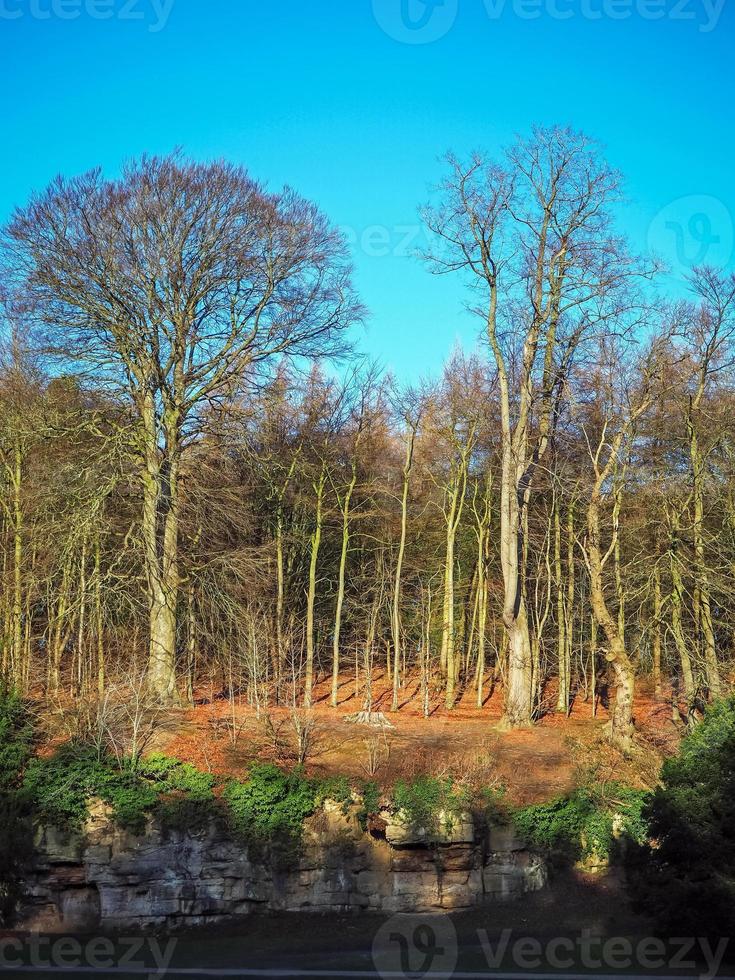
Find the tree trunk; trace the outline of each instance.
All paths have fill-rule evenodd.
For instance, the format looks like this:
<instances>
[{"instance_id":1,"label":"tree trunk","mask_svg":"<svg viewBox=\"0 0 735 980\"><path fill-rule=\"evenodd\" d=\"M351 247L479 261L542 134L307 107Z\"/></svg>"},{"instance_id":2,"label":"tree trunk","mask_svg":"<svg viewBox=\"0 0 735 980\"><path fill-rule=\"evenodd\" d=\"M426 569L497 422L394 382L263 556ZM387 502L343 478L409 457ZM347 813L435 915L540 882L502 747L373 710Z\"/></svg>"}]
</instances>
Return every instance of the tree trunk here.
<instances>
[{"instance_id":1,"label":"tree trunk","mask_svg":"<svg viewBox=\"0 0 735 980\"><path fill-rule=\"evenodd\" d=\"M145 469L143 475L143 530L149 598L149 639L147 685L151 695L163 704L179 704L176 681L177 608L179 585L178 563L179 457L177 422L175 418L165 419L165 450L159 451L154 405L150 402L145 405Z\"/></svg>"},{"instance_id":2,"label":"tree trunk","mask_svg":"<svg viewBox=\"0 0 735 980\"><path fill-rule=\"evenodd\" d=\"M671 606L672 632L679 657L681 665L684 694L688 708L693 705L696 694L696 687L691 658L684 633L683 620L684 587L682 577L678 552L679 544L679 534L678 517L674 517L672 521L672 529L669 553L672 581Z\"/></svg>"},{"instance_id":3,"label":"tree trunk","mask_svg":"<svg viewBox=\"0 0 735 980\"><path fill-rule=\"evenodd\" d=\"M654 568L653 579L653 631L652 654L652 663L654 694L655 698L660 699L662 692L661 663L661 630L662 606L661 587L660 568L657 562Z\"/></svg>"},{"instance_id":4,"label":"tree trunk","mask_svg":"<svg viewBox=\"0 0 735 980\"><path fill-rule=\"evenodd\" d=\"M627 654L617 618L613 618L607 606L604 594L603 573L603 562L600 544L599 513L600 509L599 488L592 493L587 513L588 527L587 549L590 569L590 598L595 619L604 632L608 646L607 660L612 664L615 680L615 696L610 719L610 734L612 742L625 753L629 752L632 747L633 733L633 705L635 678L633 665Z\"/></svg>"},{"instance_id":5,"label":"tree trunk","mask_svg":"<svg viewBox=\"0 0 735 980\"><path fill-rule=\"evenodd\" d=\"M567 621L565 603L565 591L562 567L560 506L558 500L554 506L554 552L555 578L557 605L557 645L558 667L558 692L556 708L557 712L567 714L569 707L569 685L567 656L568 652L566 631Z\"/></svg>"},{"instance_id":6,"label":"tree trunk","mask_svg":"<svg viewBox=\"0 0 735 980\"><path fill-rule=\"evenodd\" d=\"M304 708L312 707L315 652L314 619L317 577L317 568L319 552L321 541L323 517L323 499L326 480L326 466L322 465L320 475L314 486L316 502L315 526L311 538L311 551L307 600L306 649L306 658L304 688Z\"/></svg>"},{"instance_id":7,"label":"tree trunk","mask_svg":"<svg viewBox=\"0 0 735 980\"><path fill-rule=\"evenodd\" d=\"M415 428L410 428L406 448L406 456L403 471L401 510L401 528L398 554L396 564L393 594L392 615L391 621L393 644L395 655L393 678L392 710L397 712L398 706L399 672L400 655L402 647L400 607L402 574L407 532L407 509L416 434Z\"/></svg>"},{"instance_id":8,"label":"tree trunk","mask_svg":"<svg viewBox=\"0 0 735 980\"><path fill-rule=\"evenodd\" d=\"M340 637L345 588L346 567L349 544L349 526L350 504L357 480L357 463L353 459L351 478L341 506L342 512L342 540L338 578L338 588L335 615L333 642L333 665L332 674L331 705L337 708L338 698L340 655Z\"/></svg>"}]
</instances>

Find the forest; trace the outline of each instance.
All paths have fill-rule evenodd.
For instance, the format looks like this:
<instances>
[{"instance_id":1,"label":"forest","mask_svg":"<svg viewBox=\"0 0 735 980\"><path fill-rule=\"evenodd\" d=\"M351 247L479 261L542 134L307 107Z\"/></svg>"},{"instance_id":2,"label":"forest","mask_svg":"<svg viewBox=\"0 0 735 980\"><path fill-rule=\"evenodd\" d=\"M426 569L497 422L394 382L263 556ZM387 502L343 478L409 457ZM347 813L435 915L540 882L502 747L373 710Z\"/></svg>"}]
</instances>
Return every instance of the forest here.
<instances>
[{"instance_id":1,"label":"forest","mask_svg":"<svg viewBox=\"0 0 735 980\"><path fill-rule=\"evenodd\" d=\"M410 705L425 717L502 692L503 729L524 728L582 702L608 719L611 740L625 753L636 741L636 692L642 688L666 705L677 723L694 728L708 704L730 692L735 628L735 277L729 270L701 266L674 288L654 257L637 255L616 228L626 204L622 177L609 166L595 140L567 128L538 128L498 156L446 156L443 179L423 209L426 274L460 279L477 320L477 349L455 349L439 376L408 385L360 353L361 329L370 319L358 296L345 239L319 207L288 187L276 193L227 161L199 163L180 154L131 160L114 179L99 171L57 179L16 209L0 241L2 360L0 366L1 670L8 686L46 705L118 699L174 708L217 695L259 709L278 704L307 712L319 704L389 717Z\"/></svg>"}]
</instances>

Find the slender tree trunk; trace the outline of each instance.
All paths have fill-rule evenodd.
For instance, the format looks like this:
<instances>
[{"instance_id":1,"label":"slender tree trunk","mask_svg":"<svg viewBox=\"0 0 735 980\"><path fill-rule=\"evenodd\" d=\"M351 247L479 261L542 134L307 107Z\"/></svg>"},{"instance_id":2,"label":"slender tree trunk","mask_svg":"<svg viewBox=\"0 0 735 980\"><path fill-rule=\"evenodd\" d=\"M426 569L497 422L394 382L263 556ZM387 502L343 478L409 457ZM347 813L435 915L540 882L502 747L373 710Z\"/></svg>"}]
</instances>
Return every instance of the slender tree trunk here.
<instances>
[{"instance_id":1,"label":"slender tree trunk","mask_svg":"<svg viewBox=\"0 0 735 980\"><path fill-rule=\"evenodd\" d=\"M335 615L333 642L333 655L331 701L332 707L337 707L338 699L340 656L340 640L342 617L345 589L345 580L350 530L349 525L351 500L357 481L357 463L353 458L351 477L341 505L342 515L342 539L338 578L338 588Z\"/></svg>"},{"instance_id":2,"label":"slender tree trunk","mask_svg":"<svg viewBox=\"0 0 735 980\"><path fill-rule=\"evenodd\" d=\"M566 711L568 716L571 710L572 667L574 640L574 612L575 590L575 552L574 519L575 501L571 500L568 508L566 533L567 537L567 595L565 607L566 623L566 656L565 663L567 683L566 702Z\"/></svg>"},{"instance_id":3,"label":"slender tree trunk","mask_svg":"<svg viewBox=\"0 0 735 980\"><path fill-rule=\"evenodd\" d=\"M99 534L96 533L94 551L94 606L96 641L97 691L98 697L104 697L106 679L105 672L104 623L102 601L102 585L100 543Z\"/></svg>"},{"instance_id":4,"label":"slender tree trunk","mask_svg":"<svg viewBox=\"0 0 735 980\"><path fill-rule=\"evenodd\" d=\"M406 447L406 455L403 471L401 506L401 527L398 554L396 564L394 581L391 624L392 630L393 646L395 654L393 680L392 711L398 711L399 672L400 654L402 649L401 624L401 594L402 574L406 543L408 502L413 461L416 431L412 426L409 430Z\"/></svg>"},{"instance_id":5,"label":"slender tree trunk","mask_svg":"<svg viewBox=\"0 0 735 980\"><path fill-rule=\"evenodd\" d=\"M486 652L487 610L488 602L485 569L481 566L478 582L479 599L478 616L478 650L477 673L477 707L481 708L483 704L483 685L486 666Z\"/></svg>"},{"instance_id":6,"label":"slender tree trunk","mask_svg":"<svg viewBox=\"0 0 735 980\"><path fill-rule=\"evenodd\" d=\"M557 499L554 506L554 560L557 606L557 645L558 667L558 692L556 710L567 715L569 706L569 686L567 652L565 593L562 565L560 504Z\"/></svg>"},{"instance_id":7,"label":"slender tree trunk","mask_svg":"<svg viewBox=\"0 0 735 980\"><path fill-rule=\"evenodd\" d=\"M442 643L440 655L441 661L446 677L446 684L445 705L449 709L454 708L455 698L456 676L455 653L455 620L454 597L454 567L455 559L454 555L455 535L453 525L448 524L446 541L442 622Z\"/></svg>"},{"instance_id":8,"label":"slender tree trunk","mask_svg":"<svg viewBox=\"0 0 735 980\"><path fill-rule=\"evenodd\" d=\"M287 491L294 473L301 450L300 447L294 454L290 464L289 469L283 484L278 487L275 534L276 556L276 580L277 586L275 623L276 641L276 662L274 666L275 695L277 704L280 697L280 689L285 659L285 653L283 631L285 592L284 546L283 540L284 530L284 502Z\"/></svg>"},{"instance_id":9,"label":"slender tree trunk","mask_svg":"<svg viewBox=\"0 0 735 980\"><path fill-rule=\"evenodd\" d=\"M697 642L702 639L704 643L704 663L708 690L711 700L721 696L721 686L711 605L710 586L706 562L704 527L705 460L700 446L697 419L700 407L706 391L708 376L708 365L703 365L699 373L699 382L695 393L690 398L685 417L689 439L693 513L692 533L694 549L695 606L695 618L697 626Z\"/></svg>"},{"instance_id":10,"label":"slender tree trunk","mask_svg":"<svg viewBox=\"0 0 735 980\"><path fill-rule=\"evenodd\" d=\"M672 520L672 529L669 553L672 582L671 605L672 632L679 657L681 666L684 694L688 708L693 705L696 694L696 687L692 663L683 627L684 586L681 571L679 553L679 534L678 517L674 516Z\"/></svg>"},{"instance_id":11,"label":"slender tree trunk","mask_svg":"<svg viewBox=\"0 0 735 980\"><path fill-rule=\"evenodd\" d=\"M23 456L20 441L16 440L14 448L12 477L13 497L13 589L12 612L12 651L11 658L13 677L17 686L22 688L23 662L23 635L22 631L23 613L22 571L23 563L23 511L22 494Z\"/></svg>"},{"instance_id":12,"label":"slender tree trunk","mask_svg":"<svg viewBox=\"0 0 735 980\"><path fill-rule=\"evenodd\" d=\"M600 542L600 528L599 524L600 500L598 487L592 493L587 513L588 529L587 547L590 570L590 597L594 616L605 634L608 646L607 660L611 663L614 672L616 692L611 710L610 727L611 740L623 751L627 752L632 748L633 722L632 718L635 678L633 665L626 651L618 620L611 615L605 599L603 577L603 561Z\"/></svg>"},{"instance_id":13,"label":"slender tree trunk","mask_svg":"<svg viewBox=\"0 0 735 980\"><path fill-rule=\"evenodd\" d=\"M304 688L304 707L311 708L313 701L313 692L315 649L314 620L317 579L317 570L319 551L321 542L323 518L323 499L327 475L326 467L323 463L319 477L314 484L316 499L315 525L311 538L311 551L307 600L306 649L306 658Z\"/></svg>"},{"instance_id":14,"label":"slender tree trunk","mask_svg":"<svg viewBox=\"0 0 735 980\"><path fill-rule=\"evenodd\" d=\"M652 660L654 695L658 700L661 696L662 692L661 663L661 651L662 647L661 639L662 602L660 569L658 561L654 567L653 578L653 627Z\"/></svg>"}]
</instances>

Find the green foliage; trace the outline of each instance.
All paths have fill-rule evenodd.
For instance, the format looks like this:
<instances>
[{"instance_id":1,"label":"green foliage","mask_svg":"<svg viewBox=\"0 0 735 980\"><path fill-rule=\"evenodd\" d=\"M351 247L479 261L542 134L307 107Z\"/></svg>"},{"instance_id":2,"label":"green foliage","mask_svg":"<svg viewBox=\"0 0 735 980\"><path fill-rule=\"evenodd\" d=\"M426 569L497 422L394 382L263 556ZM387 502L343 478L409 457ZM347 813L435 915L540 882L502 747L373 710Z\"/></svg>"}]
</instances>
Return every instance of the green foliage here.
<instances>
[{"instance_id":1,"label":"green foliage","mask_svg":"<svg viewBox=\"0 0 735 980\"><path fill-rule=\"evenodd\" d=\"M319 782L316 791L315 799L316 805L320 805L326 800L331 800L342 805L344 811L346 812L352 800L352 788L349 780L344 776L329 777Z\"/></svg>"},{"instance_id":2,"label":"green foliage","mask_svg":"<svg viewBox=\"0 0 735 980\"><path fill-rule=\"evenodd\" d=\"M464 793L455 791L451 779L442 779L426 775L419 775L409 782L399 780L394 787L392 797L394 807L402 811L411 827L425 830L429 836L436 836L439 831L440 815L443 813L447 822L451 824L452 819L458 816L468 805L468 799Z\"/></svg>"},{"instance_id":3,"label":"green foliage","mask_svg":"<svg viewBox=\"0 0 735 980\"><path fill-rule=\"evenodd\" d=\"M366 815L377 812L380 807L380 789L377 781L365 781L362 788L363 809Z\"/></svg>"},{"instance_id":4,"label":"green foliage","mask_svg":"<svg viewBox=\"0 0 735 980\"><path fill-rule=\"evenodd\" d=\"M641 843L646 838L647 828L643 813L647 793L614 782L603 786L597 785L580 788L570 795L520 809L515 813L514 821L519 834L533 847L564 861L573 861L582 858L595 857L606 860L612 856L617 837Z\"/></svg>"},{"instance_id":5,"label":"green foliage","mask_svg":"<svg viewBox=\"0 0 735 980\"><path fill-rule=\"evenodd\" d=\"M31 824L27 807L21 793L3 790L0 794L0 826L2 830L0 837L0 924L6 925L11 923L17 904L23 893L22 882L23 868L31 856L33 847Z\"/></svg>"},{"instance_id":6,"label":"green foliage","mask_svg":"<svg viewBox=\"0 0 735 980\"><path fill-rule=\"evenodd\" d=\"M664 930L694 935L731 935L735 930L735 698L714 704L706 713L703 721L683 741L678 755L666 761L662 770L662 784L651 797L645 815L649 822L651 843L632 855L628 878L638 907L655 917Z\"/></svg>"},{"instance_id":7,"label":"green foliage","mask_svg":"<svg viewBox=\"0 0 735 980\"><path fill-rule=\"evenodd\" d=\"M34 731L30 715L25 704L19 695L4 686L0 686L0 792L16 788L32 752L34 736Z\"/></svg>"},{"instance_id":8,"label":"green foliage","mask_svg":"<svg viewBox=\"0 0 735 980\"><path fill-rule=\"evenodd\" d=\"M511 820L512 814L511 808L506 798L506 787L502 784L495 786L482 788L479 793L478 805L480 814L488 824L506 824Z\"/></svg>"},{"instance_id":9,"label":"green foliage","mask_svg":"<svg viewBox=\"0 0 735 980\"><path fill-rule=\"evenodd\" d=\"M3 686L0 690L0 829L0 924L9 924L22 893L22 876L23 866L30 856L32 848L32 837L28 806L24 795L19 789L24 771L32 752L34 733L31 717L23 700L14 692Z\"/></svg>"},{"instance_id":10,"label":"green foliage","mask_svg":"<svg viewBox=\"0 0 735 980\"><path fill-rule=\"evenodd\" d=\"M143 760L136 767L109 756L100 757L95 748L69 742L59 748L52 757L32 760L25 775L24 787L41 819L60 826L80 827L86 818L90 799L97 796L112 807L115 819L123 827L135 833L143 832L148 814L155 812L166 827L185 829L193 821L198 827L214 807L213 777L188 764L158 754Z\"/></svg>"},{"instance_id":11,"label":"green foliage","mask_svg":"<svg viewBox=\"0 0 735 980\"><path fill-rule=\"evenodd\" d=\"M57 825L75 828L82 825L87 815L89 799L98 797L110 805L119 824L135 833L144 830L146 814L158 803L158 795L152 786L140 777L133 769L105 756L101 757L95 748L71 742L63 745L50 757L32 760L27 769L23 787L33 803L35 811L43 821Z\"/></svg>"},{"instance_id":12,"label":"green foliage","mask_svg":"<svg viewBox=\"0 0 735 980\"><path fill-rule=\"evenodd\" d=\"M306 779L300 769L287 773L274 764L256 764L251 767L248 780L244 782L232 781L224 788L223 797L228 806L231 825L237 834L257 850L270 844L283 853L291 853L299 847L305 818L315 811L318 787L313 781Z\"/></svg>"},{"instance_id":13,"label":"green foliage","mask_svg":"<svg viewBox=\"0 0 735 980\"><path fill-rule=\"evenodd\" d=\"M191 799L204 800L212 800L215 781L214 775L199 770L192 765L161 754L153 754L141 760L137 766L137 773L151 783L158 793L186 793Z\"/></svg>"},{"instance_id":14,"label":"green foliage","mask_svg":"<svg viewBox=\"0 0 735 980\"><path fill-rule=\"evenodd\" d=\"M357 818L359 823L363 830L366 830L368 818L371 814L377 813L380 808L380 787L376 781L371 780L363 782L361 787L360 794L362 801L357 813Z\"/></svg>"}]
</instances>

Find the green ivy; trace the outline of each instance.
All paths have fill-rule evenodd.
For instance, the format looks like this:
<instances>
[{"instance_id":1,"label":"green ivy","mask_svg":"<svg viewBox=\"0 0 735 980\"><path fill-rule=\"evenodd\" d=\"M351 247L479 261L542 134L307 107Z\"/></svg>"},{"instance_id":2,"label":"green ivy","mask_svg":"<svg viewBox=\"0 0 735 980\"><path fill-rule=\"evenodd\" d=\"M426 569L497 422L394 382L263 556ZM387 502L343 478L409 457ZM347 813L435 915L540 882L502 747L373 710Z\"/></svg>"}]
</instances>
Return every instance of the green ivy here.
<instances>
[{"instance_id":1,"label":"green ivy","mask_svg":"<svg viewBox=\"0 0 735 980\"><path fill-rule=\"evenodd\" d=\"M137 833L145 829L146 816L157 804L159 796L155 788L128 765L106 756L101 757L94 747L69 741L59 748L51 757L32 760L27 769L23 788L33 801L35 812L44 822L78 829L87 817L90 798L100 798L111 806L116 820L123 827Z\"/></svg>"},{"instance_id":2,"label":"green ivy","mask_svg":"<svg viewBox=\"0 0 735 980\"><path fill-rule=\"evenodd\" d=\"M352 801L352 787L348 778L344 776L337 776L333 777L328 777L318 783L317 787L315 800L317 805L321 805L326 800L331 800L342 805L343 809L346 811Z\"/></svg>"},{"instance_id":3,"label":"green ivy","mask_svg":"<svg viewBox=\"0 0 735 980\"><path fill-rule=\"evenodd\" d=\"M230 781L225 788L222 796L228 806L231 825L234 831L257 852L270 845L283 854L296 852L300 842L305 818L314 812L317 802L318 787L315 782L306 778L299 768L289 773L272 764L255 764L251 768L246 782Z\"/></svg>"},{"instance_id":4,"label":"green ivy","mask_svg":"<svg viewBox=\"0 0 735 980\"><path fill-rule=\"evenodd\" d=\"M23 773L32 753L34 737L34 731L30 713L22 698L5 686L0 686L0 829L0 924L5 925L11 922L17 904L22 894L22 877L24 864L30 856L32 848L32 838L29 806L21 788Z\"/></svg>"},{"instance_id":5,"label":"green ivy","mask_svg":"<svg viewBox=\"0 0 735 980\"><path fill-rule=\"evenodd\" d=\"M440 830L439 823L440 814L444 812L445 818L449 823L468 807L468 799L464 793L455 791L452 780L438 778L427 775L419 775L409 782L399 780L393 788L392 801L395 808L402 811L411 827L425 830L429 836L437 836Z\"/></svg>"},{"instance_id":6,"label":"green ivy","mask_svg":"<svg viewBox=\"0 0 735 980\"><path fill-rule=\"evenodd\" d=\"M647 793L615 783L580 788L570 795L520 809L514 814L514 822L519 833L531 846L562 860L573 860L595 856L602 859L609 859L613 853L616 839L614 823L617 815L620 821L620 835L639 844L646 838L647 825L643 815Z\"/></svg>"},{"instance_id":7,"label":"green ivy","mask_svg":"<svg viewBox=\"0 0 735 980\"><path fill-rule=\"evenodd\" d=\"M17 788L26 765L32 754L34 737L34 729L29 711L21 697L13 691L0 685L0 792Z\"/></svg>"},{"instance_id":8,"label":"green ivy","mask_svg":"<svg viewBox=\"0 0 735 980\"><path fill-rule=\"evenodd\" d=\"M678 754L664 763L660 786L650 798L643 816L649 821L652 844L646 844L629 858L628 876L638 909L654 917L661 928L671 934L720 936L732 935L735 930L735 700L730 698L710 706L700 724L683 740Z\"/></svg>"}]
</instances>

